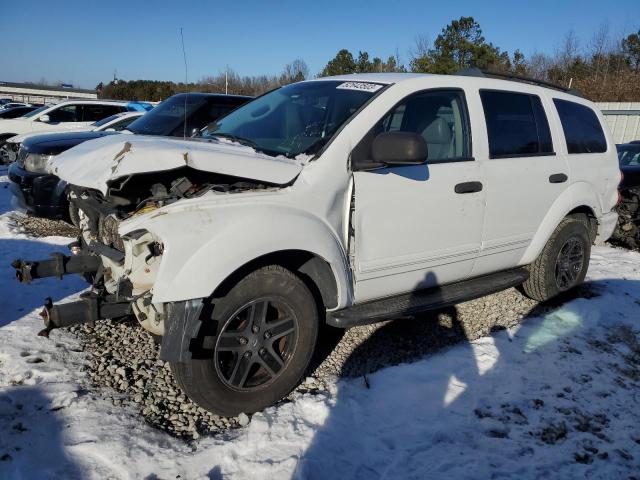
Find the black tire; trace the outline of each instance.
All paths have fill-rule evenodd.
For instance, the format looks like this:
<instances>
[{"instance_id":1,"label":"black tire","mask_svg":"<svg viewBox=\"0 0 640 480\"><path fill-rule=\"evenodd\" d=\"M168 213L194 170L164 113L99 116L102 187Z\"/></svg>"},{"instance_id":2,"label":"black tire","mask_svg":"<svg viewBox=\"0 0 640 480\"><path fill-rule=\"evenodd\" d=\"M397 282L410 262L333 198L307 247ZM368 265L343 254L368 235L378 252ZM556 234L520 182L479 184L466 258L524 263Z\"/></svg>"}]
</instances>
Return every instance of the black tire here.
<instances>
[{"instance_id":1,"label":"black tire","mask_svg":"<svg viewBox=\"0 0 640 480\"><path fill-rule=\"evenodd\" d=\"M522 288L525 294L534 300L545 301L559 294L570 290L583 282L588 269L591 247L591 240L587 217L581 216L571 216L564 218L553 233L537 259L528 267L530 275L528 279L523 283Z\"/></svg>"},{"instance_id":2,"label":"black tire","mask_svg":"<svg viewBox=\"0 0 640 480\"><path fill-rule=\"evenodd\" d=\"M240 281L223 297L212 301L203 310L201 331L190 348L194 359L184 363L171 363L171 368L179 386L197 404L208 411L225 416L235 416L242 412L251 413L261 410L280 400L296 387L305 373L315 350L318 332L318 309L312 294L302 280L290 271L279 266L267 266L254 271ZM241 369L250 362L246 377L242 375ZM292 324L293 333L283 334ZM291 324L287 323L287 318L292 318Z\"/></svg>"}]
</instances>

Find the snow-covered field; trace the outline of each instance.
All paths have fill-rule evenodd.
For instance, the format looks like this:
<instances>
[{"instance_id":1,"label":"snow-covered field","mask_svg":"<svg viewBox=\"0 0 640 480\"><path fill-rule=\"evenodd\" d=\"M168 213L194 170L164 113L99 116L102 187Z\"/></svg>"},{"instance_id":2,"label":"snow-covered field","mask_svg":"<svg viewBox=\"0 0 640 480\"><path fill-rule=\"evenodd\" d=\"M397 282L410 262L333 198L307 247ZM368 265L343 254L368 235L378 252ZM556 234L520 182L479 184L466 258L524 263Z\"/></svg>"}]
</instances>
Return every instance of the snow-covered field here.
<instances>
[{"instance_id":1,"label":"snow-covered field","mask_svg":"<svg viewBox=\"0 0 640 480\"><path fill-rule=\"evenodd\" d=\"M364 379L338 380L327 395L304 395L254 416L245 428L188 444L146 425L132 407L115 407L89 386L82 369L86 361L75 337L64 331L53 331L49 340L35 335L43 327L38 313L44 297L53 296L55 301L76 296L85 286L76 279L39 281L27 287L16 284L9 262L16 257L44 257L69 239L58 237L35 239L13 231L9 223L10 201L6 176L0 177L0 479L8 478L133 478L161 479L240 478L412 478L421 479L436 478L640 478L640 254L606 247L595 248L588 277L592 297L574 299L542 317L529 317L523 325L473 342L467 342L415 362L383 369Z\"/></svg>"}]
</instances>

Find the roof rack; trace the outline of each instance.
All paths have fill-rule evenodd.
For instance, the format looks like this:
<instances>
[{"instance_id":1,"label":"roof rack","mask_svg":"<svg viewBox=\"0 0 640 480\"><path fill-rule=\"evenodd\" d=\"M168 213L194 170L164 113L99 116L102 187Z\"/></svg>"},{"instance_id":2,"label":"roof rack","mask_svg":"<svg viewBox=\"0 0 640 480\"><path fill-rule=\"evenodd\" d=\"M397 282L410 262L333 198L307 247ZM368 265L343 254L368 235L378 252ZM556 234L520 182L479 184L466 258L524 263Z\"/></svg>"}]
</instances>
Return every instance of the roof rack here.
<instances>
[{"instance_id":1,"label":"roof rack","mask_svg":"<svg viewBox=\"0 0 640 480\"><path fill-rule=\"evenodd\" d=\"M529 77L507 73L484 70L474 67L470 68L462 69L455 73L457 75L488 78L494 78L510 80L541 86L557 90L580 97L584 95L578 90L570 88L566 88L550 82Z\"/></svg>"}]
</instances>

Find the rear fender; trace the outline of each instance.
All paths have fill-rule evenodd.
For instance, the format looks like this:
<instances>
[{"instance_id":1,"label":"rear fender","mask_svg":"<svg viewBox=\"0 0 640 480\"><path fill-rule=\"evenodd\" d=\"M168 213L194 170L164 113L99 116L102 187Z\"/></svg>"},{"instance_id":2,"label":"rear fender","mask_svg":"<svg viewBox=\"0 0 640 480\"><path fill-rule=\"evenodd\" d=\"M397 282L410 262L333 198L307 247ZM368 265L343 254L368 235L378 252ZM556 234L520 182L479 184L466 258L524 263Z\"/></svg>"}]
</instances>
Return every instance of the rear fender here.
<instances>
[{"instance_id":1,"label":"rear fender","mask_svg":"<svg viewBox=\"0 0 640 480\"><path fill-rule=\"evenodd\" d=\"M588 207L593 213L598 221L603 217L602 204L593 187L585 182L576 182L570 186L558 197L545 216L523 256L519 264L524 265L532 263L538 256L551 236L553 232L562 220L572 211L580 207Z\"/></svg>"}]
</instances>

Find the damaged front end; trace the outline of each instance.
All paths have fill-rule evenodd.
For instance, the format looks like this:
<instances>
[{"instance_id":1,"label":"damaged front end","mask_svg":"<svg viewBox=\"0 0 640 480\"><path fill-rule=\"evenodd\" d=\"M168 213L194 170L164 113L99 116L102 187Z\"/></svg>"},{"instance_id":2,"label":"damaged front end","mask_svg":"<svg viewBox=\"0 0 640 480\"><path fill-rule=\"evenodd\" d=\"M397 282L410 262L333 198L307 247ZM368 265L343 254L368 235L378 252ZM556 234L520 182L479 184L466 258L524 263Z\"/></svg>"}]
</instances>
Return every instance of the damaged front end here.
<instances>
[{"instance_id":1,"label":"damaged front end","mask_svg":"<svg viewBox=\"0 0 640 480\"><path fill-rule=\"evenodd\" d=\"M31 261L19 259L13 262L17 279L24 284L43 277L61 277L68 274L81 274L91 285L91 290L83 294L78 301L57 305L47 298L42 314L45 324L42 334L47 336L51 329L134 315L143 328L155 335L164 336L161 356L165 359L175 358L176 346L183 344L185 332L193 328L194 312L199 312L196 300L166 304L153 303L153 287L164 253L164 245L161 239L145 229L137 229L120 235L120 225L130 219L161 214L162 207L180 201L208 195L224 195L279 187L256 181L183 167L175 170L128 175L109 182L106 194L94 189L75 186L69 186L69 202L76 210L81 233L77 241L69 245L71 256L55 252L50 259Z\"/></svg>"}]
</instances>

